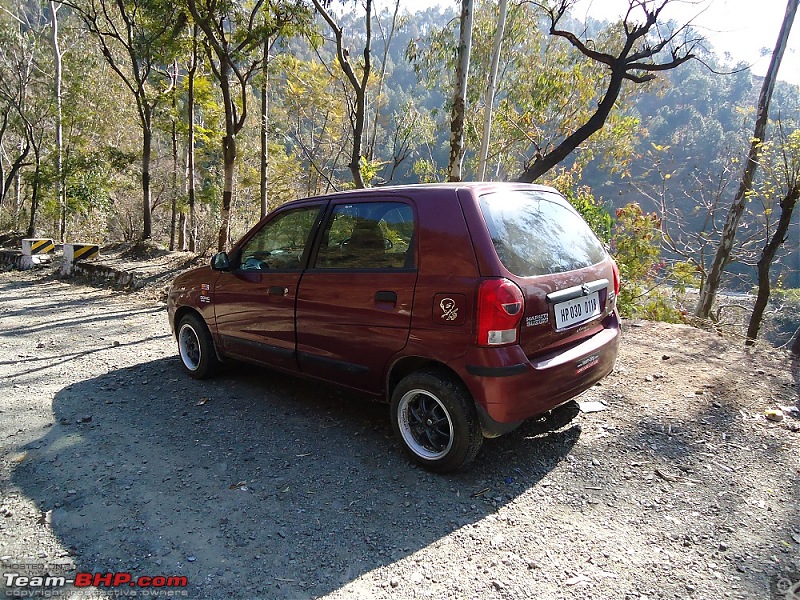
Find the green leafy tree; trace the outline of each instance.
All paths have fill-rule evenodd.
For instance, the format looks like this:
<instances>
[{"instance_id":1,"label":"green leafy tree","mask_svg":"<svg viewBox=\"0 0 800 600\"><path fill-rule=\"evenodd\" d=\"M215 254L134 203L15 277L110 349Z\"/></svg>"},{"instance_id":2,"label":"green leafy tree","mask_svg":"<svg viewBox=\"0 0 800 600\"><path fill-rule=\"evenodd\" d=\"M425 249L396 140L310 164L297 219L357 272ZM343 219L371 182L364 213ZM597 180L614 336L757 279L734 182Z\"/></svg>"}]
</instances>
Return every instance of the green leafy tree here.
<instances>
[{"instance_id":1,"label":"green leafy tree","mask_svg":"<svg viewBox=\"0 0 800 600\"><path fill-rule=\"evenodd\" d=\"M658 73L672 69L693 58L692 49L699 40L693 37L686 27L675 28L670 24L659 23L661 13L671 0L630 0L626 14L618 25L616 37L605 39L605 44L599 45L562 27L568 12L575 5L575 0L558 0L552 3L540 4L550 22L549 33L566 41L588 59L607 68L604 89L594 111L582 124L567 135L554 147L536 153L519 177L519 181L532 182L563 161L584 142L605 125L623 89L624 83L644 84L655 79Z\"/></svg>"},{"instance_id":2,"label":"green leafy tree","mask_svg":"<svg viewBox=\"0 0 800 600\"><path fill-rule=\"evenodd\" d=\"M395 39L400 29L404 27L407 22L407 16L400 16L400 0L394 0L394 5L392 9L385 8L381 11L376 11L375 21L383 48L379 66L375 71L375 89L372 93L372 104L374 108L374 115L372 115L372 125L366 152L366 159L371 162L376 158L376 147L379 131L383 122L382 111L387 104L388 96L385 90L390 71L390 53Z\"/></svg>"},{"instance_id":3,"label":"green leafy tree","mask_svg":"<svg viewBox=\"0 0 800 600\"><path fill-rule=\"evenodd\" d=\"M499 52L495 52L498 14L494 3L485 0L477 4L474 17L474 37L470 63L470 81L475 83L468 87L465 132L467 148L480 148L486 142L485 179L509 179L515 176L532 151L539 154L546 153L590 118L597 103L597 86L603 75L602 69L575 49L546 34L537 25L542 13L529 3L512 4L509 8ZM632 154L639 127L637 115L629 113L628 91L620 92L615 111L608 116L608 126L581 146L571 158L581 167L593 159L602 159L619 171L623 171ZM456 20L432 29L410 43L407 52L421 82L430 89L448 88L454 84L451 74L455 71ZM485 115L490 99L486 97L487 88L480 83L491 79L495 57L499 74L493 96L496 106L487 136ZM482 153L471 154L467 152L464 171L480 178Z\"/></svg>"},{"instance_id":4,"label":"green leafy tree","mask_svg":"<svg viewBox=\"0 0 800 600\"><path fill-rule=\"evenodd\" d=\"M0 145L4 145L7 132L13 132L11 138L18 151L12 151L9 172L5 174L0 166L0 177L3 181L0 203L7 194L13 181L16 180L18 192L24 180L30 191L30 209L26 234L33 237L37 228L37 217L46 171L44 163L49 122L53 99L42 91L46 89L41 73L47 64L46 39L46 19L40 5L25 6L17 6L15 12L4 11L3 28L0 32L0 103L2 114L2 126L0 130ZM23 174L22 168L32 166L33 170Z\"/></svg>"},{"instance_id":5,"label":"green leafy tree","mask_svg":"<svg viewBox=\"0 0 800 600\"><path fill-rule=\"evenodd\" d=\"M34 100L35 68L41 53L41 38L35 26L36 15L30 15L23 6L18 6L15 11L9 10L0 10L0 151L0 206L4 202L22 169L29 165L29 155L32 149L32 128L30 106Z\"/></svg>"},{"instance_id":6,"label":"green leafy tree","mask_svg":"<svg viewBox=\"0 0 800 600\"><path fill-rule=\"evenodd\" d=\"M759 151L761 164L766 176L763 181L757 188L757 193L765 199L765 212L769 217L778 207L779 217L768 237L757 263L758 291L748 326L746 344L753 345L758 335L771 293L772 287L770 272L778 252L787 239L792 218L800 196L800 130L796 129L788 134L779 126L779 139L774 142L761 144Z\"/></svg>"},{"instance_id":7,"label":"green leafy tree","mask_svg":"<svg viewBox=\"0 0 800 600\"><path fill-rule=\"evenodd\" d=\"M110 67L119 77L134 98L142 134L141 147L141 174L143 221L141 239L152 238L152 215L151 170L153 130L153 118L158 104L166 98L170 90L170 79L160 67L170 62L178 35L186 23L184 15L164 0L134 0L127 2L108 0L62 0L62 3L70 7L79 14L89 32L98 43L103 56Z\"/></svg>"},{"instance_id":8,"label":"green leafy tree","mask_svg":"<svg viewBox=\"0 0 800 600\"><path fill-rule=\"evenodd\" d=\"M696 311L697 316L701 318L709 317L724 270L730 262L734 242L741 217L748 199L752 192L753 183L758 165L760 145L766 140L766 135L769 107L778 72L788 41L799 2L798 0L789 0L781 28L761 90L758 101L756 121L748 155L742 173L741 182L728 214L716 253L700 291L700 296Z\"/></svg>"},{"instance_id":9,"label":"green leafy tree","mask_svg":"<svg viewBox=\"0 0 800 600\"><path fill-rule=\"evenodd\" d=\"M62 72L61 101L62 149L59 169L57 130L59 121L53 76L55 59L50 41L43 44L43 53L38 65L38 76L35 88L38 99L46 107L42 122L42 160L38 192L39 212L36 228L56 238L63 230L71 239L104 240L109 217L114 214L111 197L117 202L116 211L132 215L136 236L141 236L140 179L141 136L137 124L136 109L129 92L115 73L106 67L93 37L88 36L78 17L66 6L58 11ZM32 197L34 177L28 175L27 193ZM45 19L43 35L47 38L51 23Z\"/></svg>"},{"instance_id":10,"label":"green leafy tree","mask_svg":"<svg viewBox=\"0 0 800 600\"><path fill-rule=\"evenodd\" d=\"M425 152L433 163L432 148L435 144L435 122L428 112L417 107L414 102L409 100L398 110L392 112L392 126L387 130L392 132L389 143L385 147L390 151L384 164L392 165L385 179L390 182L394 180L398 170L405 161L416 154Z\"/></svg>"},{"instance_id":11,"label":"green leafy tree","mask_svg":"<svg viewBox=\"0 0 800 600\"><path fill-rule=\"evenodd\" d=\"M573 207L578 211L601 240L606 244L610 243L614 222L613 217L602 201L596 198L587 185L576 185L577 169L568 170L561 167L550 179L548 183L563 193Z\"/></svg>"},{"instance_id":12,"label":"green leafy tree","mask_svg":"<svg viewBox=\"0 0 800 600\"><path fill-rule=\"evenodd\" d=\"M220 215L221 219L217 246L220 251L227 246L230 235L230 224L234 182L234 172L237 155L237 137L247 121L248 112L249 88L253 77L261 63L262 40L278 34L307 18L307 11L301 3L286 1L258 1L252 4L244 4L222 0L186 0L186 4L193 20L203 33L203 43L209 63L219 86L222 97L225 130L222 140L223 170L223 189Z\"/></svg>"},{"instance_id":13,"label":"green leafy tree","mask_svg":"<svg viewBox=\"0 0 800 600\"><path fill-rule=\"evenodd\" d=\"M367 183L364 178L362 170L367 163L362 155L362 148L366 115L366 105L367 87L372 69L372 25L373 15L372 0L364 0L364 45L358 65L358 74L350 58L350 51L345 44L343 28L333 17L326 7L324 3L319 0L312 0L315 8L333 33L336 50L336 57L338 64L345 76L353 95L353 99L348 101L348 114L352 136L350 158L348 165L356 188L365 188Z\"/></svg>"},{"instance_id":14,"label":"green leafy tree","mask_svg":"<svg viewBox=\"0 0 800 600\"><path fill-rule=\"evenodd\" d=\"M328 69L323 62L312 60L305 60L287 53L279 55L273 62L276 79L284 79L285 91L273 104L273 121L277 135L281 135L294 152L307 165L301 181L306 184L298 189L298 193L308 196L339 188L334 174L345 166L350 158L345 148L343 129L347 126L342 123L347 120L345 103L341 101L341 80Z\"/></svg>"},{"instance_id":15,"label":"green leafy tree","mask_svg":"<svg viewBox=\"0 0 800 600\"><path fill-rule=\"evenodd\" d=\"M660 222L656 213L645 213L637 203L631 203L616 211L616 220L612 237L612 250L620 271L621 286L618 301L618 305L623 316L675 322L682 320L682 313L674 307L667 293L659 285L664 278L666 263L661 259Z\"/></svg>"}]
</instances>

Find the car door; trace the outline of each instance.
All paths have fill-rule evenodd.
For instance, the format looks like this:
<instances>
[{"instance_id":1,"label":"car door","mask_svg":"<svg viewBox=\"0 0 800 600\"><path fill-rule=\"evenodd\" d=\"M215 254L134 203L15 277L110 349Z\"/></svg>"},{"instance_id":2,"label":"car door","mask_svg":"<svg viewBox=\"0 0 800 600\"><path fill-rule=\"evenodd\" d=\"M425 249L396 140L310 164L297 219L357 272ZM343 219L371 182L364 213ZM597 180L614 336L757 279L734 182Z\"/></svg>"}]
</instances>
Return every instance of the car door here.
<instances>
[{"instance_id":1,"label":"car door","mask_svg":"<svg viewBox=\"0 0 800 600\"><path fill-rule=\"evenodd\" d=\"M279 212L247 236L232 253L230 271L221 273L214 290L214 300L217 329L225 354L281 368L296 370L295 304L298 284L308 257L314 232L324 204L317 202Z\"/></svg>"},{"instance_id":2,"label":"car door","mask_svg":"<svg viewBox=\"0 0 800 600\"><path fill-rule=\"evenodd\" d=\"M301 370L308 374L374 393L380 392L385 368L389 359L406 345L409 333L414 291L417 276L415 248L415 210L407 200L373 200L360 198L331 202L316 254L300 283L297 299L297 322L298 358Z\"/></svg>"}]
</instances>

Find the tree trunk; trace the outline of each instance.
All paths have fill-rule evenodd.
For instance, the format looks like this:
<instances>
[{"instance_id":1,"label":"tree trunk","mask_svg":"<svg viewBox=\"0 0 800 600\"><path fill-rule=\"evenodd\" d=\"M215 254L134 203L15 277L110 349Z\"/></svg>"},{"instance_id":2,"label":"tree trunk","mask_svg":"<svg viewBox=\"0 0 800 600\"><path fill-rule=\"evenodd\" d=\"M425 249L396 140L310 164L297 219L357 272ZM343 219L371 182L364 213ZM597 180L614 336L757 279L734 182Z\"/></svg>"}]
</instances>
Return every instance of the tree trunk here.
<instances>
[{"instance_id":1,"label":"tree trunk","mask_svg":"<svg viewBox=\"0 0 800 600\"><path fill-rule=\"evenodd\" d=\"M768 112L774 86L798 6L799 0L789 0L779 35L761 90L758 102L756 122L748 156L744 169L741 182L733 203L729 211L712 264L700 293L696 314L700 318L708 319L720 284L723 271L731 261L731 254L739 222L750 192L757 167L760 143L765 140Z\"/></svg>"},{"instance_id":2,"label":"tree trunk","mask_svg":"<svg viewBox=\"0 0 800 600\"><path fill-rule=\"evenodd\" d=\"M186 243L187 225L187 217L186 213L182 211L179 215L178 232L178 239L177 246L180 251L186 251L187 247Z\"/></svg>"},{"instance_id":3,"label":"tree trunk","mask_svg":"<svg viewBox=\"0 0 800 600\"><path fill-rule=\"evenodd\" d=\"M261 146L260 167L260 213L262 218L268 213L268 115L269 103L268 97L269 87L268 67L269 63L270 37L266 36L264 42L264 54L262 60L262 85L260 137Z\"/></svg>"},{"instance_id":4,"label":"tree trunk","mask_svg":"<svg viewBox=\"0 0 800 600\"><path fill-rule=\"evenodd\" d=\"M353 139L351 155L349 166L356 188L365 188L366 184L360 171L361 163L361 150L364 127L366 104L366 94L363 88L356 91L356 105L355 124L353 128Z\"/></svg>"},{"instance_id":5,"label":"tree trunk","mask_svg":"<svg viewBox=\"0 0 800 600\"><path fill-rule=\"evenodd\" d=\"M172 101L171 134L173 167L172 168L172 191L171 206L170 239L169 248L171 251L175 250L176 244L176 234L178 206L178 165L179 161L178 150L177 121L177 91L178 65L176 60L173 65L174 69L172 76L172 86L173 88Z\"/></svg>"},{"instance_id":6,"label":"tree trunk","mask_svg":"<svg viewBox=\"0 0 800 600\"><path fill-rule=\"evenodd\" d=\"M231 209L235 162L237 153L236 145L235 110L231 93L229 76L231 67L225 62L221 61L219 77L225 112L225 121L226 135L222 138L224 170L224 179L222 203L220 214L221 220L218 238L218 251L222 251L226 248L230 232L230 215Z\"/></svg>"},{"instance_id":7,"label":"tree trunk","mask_svg":"<svg viewBox=\"0 0 800 600\"><path fill-rule=\"evenodd\" d=\"M236 154L236 143L235 136L226 135L223 140L224 182L223 194L221 212L221 221L218 240L218 251L223 251L227 245L230 231L230 217L232 201L233 185Z\"/></svg>"},{"instance_id":8,"label":"tree trunk","mask_svg":"<svg viewBox=\"0 0 800 600\"><path fill-rule=\"evenodd\" d=\"M39 149L34 146L35 169L32 183L31 200L31 209L29 223L26 233L27 237L35 237L36 233L36 218L38 210L39 196L39 188L41 169L41 161Z\"/></svg>"},{"instance_id":9,"label":"tree trunk","mask_svg":"<svg viewBox=\"0 0 800 600\"><path fill-rule=\"evenodd\" d=\"M18 232L19 226L19 216L22 209L23 202L22 195L22 182L21 171L17 171L15 179L15 201L13 221L13 230Z\"/></svg>"},{"instance_id":10,"label":"tree trunk","mask_svg":"<svg viewBox=\"0 0 800 600\"><path fill-rule=\"evenodd\" d=\"M174 118L172 121L172 130L171 134L172 140L172 154L173 164L172 177L170 235L169 250L175 250L176 246L176 232L178 216L178 163L179 159L178 154L177 127L177 123Z\"/></svg>"},{"instance_id":11,"label":"tree trunk","mask_svg":"<svg viewBox=\"0 0 800 600\"><path fill-rule=\"evenodd\" d=\"M364 4L365 12L365 43L363 53L362 75L360 81L356 76L348 57L348 51L344 48L343 32L323 5L320 0L312 0L317 11L327 23L334 34L337 50L337 59L343 72L350 83L356 97L355 106L350 116L353 136L350 160L348 166L351 172L355 186L359 188L367 187L360 172L362 140L364 129L366 105L366 89L371 69L371 28L372 0L366 0Z\"/></svg>"},{"instance_id":12,"label":"tree trunk","mask_svg":"<svg viewBox=\"0 0 800 600\"><path fill-rule=\"evenodd\" d=\"M5 193L11 188L7 188L4 184L6 180L5 171L5 166L4 161L0 158L0 206L2 206L5 198ZM0 148L3 148L3 142L8 123L8 109L2 113L2 119L0 122ZM22 142L20 142L21 147Z\"/></svg>"},{"instance_id":13,"label":"tree trunk","mask_svg":"<svg viewBox=\"0 0 800 600\"><path fill-rule=\"evenodd\" d=\"M196 23L193 27L192 62L187 74L188 79L187 102L188 117L187 166L187 192L189 208L189 241L188 246L190 252L196 252L197 225L196 218L195 185L195 166L194 162L195 154L195 105L195 75L197 67L197 42L198 28Z\"/></svg>"},{"instance_id":14,"label":"tree trunk","mask_svg":"<svg viewBox=\"0 0 800 600\"><path fill-rule=\"evenodd\" d=\"M194 179L194 135L193 126L190 121L190 129L187 168L187 181L188 189L187 194L189 207L188 240L188 248L190 252L196 252L197 230L196 205Z\"/></svg>"},{"instance_id":15,"label":"tree trunk","mask_svg":"<svg viewBox=\"0 0 800 600\"><path fill-rule=\"evenodd\" d=\"M457 182L462 180L462 165L465 151L464 140L464 130L468 76L472 41L473 5L473 0L462 0L461 5L460 30L456 76L456 83L454 93L451 120L450 151L448 169L448 181Z\"/></svg>"},{"instance_id":16,"label":"tree trunk","mask_svg":"<svg viewBox=\"0 0 800 600\"><path fill-rule=\"evenodd\" d=\"M786 240L793 213L800 195L800 186L794 186L780 204L781 210L778 225L767 245L763 249L762 254L757 264L758 272L758 292L749 323L747 333L746 345L753 345L756 341L765 310L771 293L770 270L778 249Z\"/></svg>"},{"instance_id":17,"label":"tree trunk","mask_svg":"<svg viewBox=\"0 0 800 600\"><path fill-rule=\"evenodd\" d=\"M56 172L58 203L60 215L60 222L59 233L61 242L65 242L66 232L66 216L67 212L66 195L63 167L63 139L62 96L62 58L59 45L58 32L57 6L55 0L50 0L50 7L52 26L52 39L54 59L55 75L56 115L55 133L56 139Z\"/></svg>"},{"instance_id":18,"label":"tree trunk","mask_svg":"<svg viewBox=\"0 0 800 600\"><path fill-rule=\"evenodd\" d=\"M603 127L620 93L625 75L624 69L617 68L613 70L606 94L598 106L596 111L585 124L580 127L563 141L559 146L544 156L537 155L531 165L525 169L518 181L528 183L532 183L562 161L582 143L592 135Z\"/></svg>"},{"instance_id":19,"label":"tree trunk","mask_svg":"<svg viewBox=\"0 0 800 600\"><path fill-rule=\"evenodd\" d=\"M151 147L152 141L151 116L147 111L144 116L142 124L143 128L142 145L142 179L143 205L143 228L141 240L149 240L152 236L151 191L150 182Z\"/></svg>"},{"instance_id":20,"label":"tree trunk","mask_svg":"<svg viewBox=\"0 0 800 600\"><path fill-rule=\"evenodd\" d=\"M30 152L31 144L28 136L23 136L20 142L20 150L19 154L12 163L9 171L0 170L4 174L0 178L0 206L2 205L12 185L20 173L23 166L26 166L25 160ZM2 141L2 137L0 134L0 141Z\"/></svg>"},{"instance_id":21,"label":"tree trunk","mask_svg":"<svg viewBox=\"0 0 800 600\"><path fill-rule=\"evenodd\" d=\"M507 14L507 0L500 0L498 20L493 45L489 80L484 102L484 119L482 141L479 155L478 180L485 180L493 114L493 104L496 91L496 86L502 42L504 34Z\"/></svg>"},{"instance_id":22,"label":"tree trunk","mask_svg":"<svg viewBox=\"0 0 800 600\"><path fill-rule=\"evenodd\" d=\"M365 188L366 184L360 171L362 155L362 147L365 123L366 109L366 89L370 73L371 63L370 51L371 41L371 16L372 0L366 0L365 7L366 40L363 53L364 59L362 76L360 84L353 86L356 94L355 122L353 129L353 140L350 164L349 165L356 188Z\"/></svg>"}]
</instances>

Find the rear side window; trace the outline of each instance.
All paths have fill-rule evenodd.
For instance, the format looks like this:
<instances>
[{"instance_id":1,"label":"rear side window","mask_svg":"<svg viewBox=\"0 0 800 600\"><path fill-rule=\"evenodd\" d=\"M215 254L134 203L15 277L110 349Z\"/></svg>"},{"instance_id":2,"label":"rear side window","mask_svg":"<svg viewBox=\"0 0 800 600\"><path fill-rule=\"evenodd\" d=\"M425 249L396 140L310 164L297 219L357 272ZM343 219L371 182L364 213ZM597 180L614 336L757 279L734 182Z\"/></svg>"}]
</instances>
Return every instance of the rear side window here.
<instances>
[{"instance_id":1,"label":"rear side window","mask_svg":"<svg viewBox=\"0 0 800 600\"><path fill-rule=\"evenodd\" d=\"M381 202L377 201L335 205L325 227L322 241L314 267L320 269L360 269L377 270L407 268L414 268L413 240L415 227L413 210L409 205L398 202Z\"/></svg>"},{"instance_id":2,"label":"rear side window","mask_svg":"<svg viewBox=\"0 0 800 600\"><path fill-rule=\"evenodd\" d=\"M508 271L518 276L525 277L559 273L584 268L601 262L606 254L602 244L583 220L564 199L553 193L541 191L510 191L492 193L482 196L480 202L481 209L499 259Z\"/></svg>"}]
</instances>

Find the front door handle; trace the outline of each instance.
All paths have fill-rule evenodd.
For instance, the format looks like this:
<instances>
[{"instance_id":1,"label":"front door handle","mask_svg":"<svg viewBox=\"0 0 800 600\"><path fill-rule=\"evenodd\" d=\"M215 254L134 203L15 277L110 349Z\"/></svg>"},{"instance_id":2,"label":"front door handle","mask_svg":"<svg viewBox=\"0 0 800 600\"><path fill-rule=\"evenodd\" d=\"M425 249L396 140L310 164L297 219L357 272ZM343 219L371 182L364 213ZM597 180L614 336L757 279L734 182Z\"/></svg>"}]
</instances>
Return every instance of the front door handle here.
<instances>
[{"instance_id":1,"label":"front door handle","mask_svg":"<svg viewBox=\"0 0 800 600\"><path fill-rule=\"evenodd\" d=\"M392 291L378 291L375 295L376 302L381 302L395 304L397 303L397 296L396 292Z\"/></svg>"}]
</instances>

